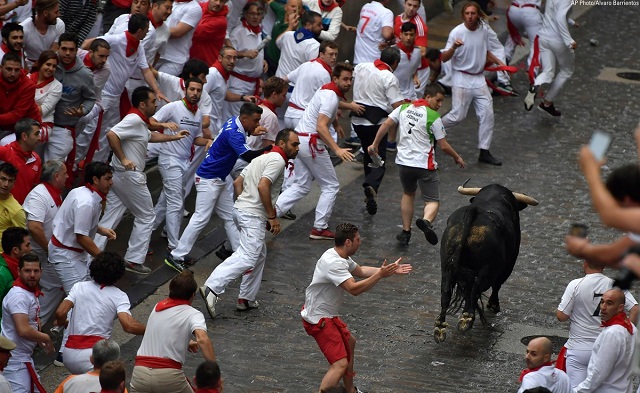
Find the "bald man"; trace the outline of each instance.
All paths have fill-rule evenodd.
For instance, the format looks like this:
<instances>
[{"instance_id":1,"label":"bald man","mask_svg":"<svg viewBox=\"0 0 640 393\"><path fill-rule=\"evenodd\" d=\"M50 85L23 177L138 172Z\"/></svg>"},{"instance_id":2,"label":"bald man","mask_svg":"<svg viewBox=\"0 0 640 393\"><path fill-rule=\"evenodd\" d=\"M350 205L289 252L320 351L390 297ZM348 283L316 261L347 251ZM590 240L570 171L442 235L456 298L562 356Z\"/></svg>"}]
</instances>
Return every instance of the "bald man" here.
<instances>
[{"instance_id":1,"label":"bald man","mask_svg":"<svg viewBox=\"0 0 640 393\"><path fill-rule=\"evenodd\" d=\"M525 357L527 369L523 370L520 377L521 386L517 393L523 393L525 390L541 386L547 388L555 393L572 393L569 377L561 370L556 369L553 362L551 362L551 358L553 351L551 341L545 337L539 337L531 340L527 346Z\"/></svg>"},{"instance_id":2,"label":"bald man","mask_svg":"<svg viewBox=\"0 0 640 393\"><path fill-rule=\"evenodd\" d=\"M578 393L595 392L625 392L630 393L634 390L631 377L632 367L632 361L635 338L637 331L624 312L625 296L623 292L616 288L607 291L603 294L600 305L600 311L603 329L594 344L587 371L587 378L575 388L574 392Z\"/></svg>"}]
</instances>

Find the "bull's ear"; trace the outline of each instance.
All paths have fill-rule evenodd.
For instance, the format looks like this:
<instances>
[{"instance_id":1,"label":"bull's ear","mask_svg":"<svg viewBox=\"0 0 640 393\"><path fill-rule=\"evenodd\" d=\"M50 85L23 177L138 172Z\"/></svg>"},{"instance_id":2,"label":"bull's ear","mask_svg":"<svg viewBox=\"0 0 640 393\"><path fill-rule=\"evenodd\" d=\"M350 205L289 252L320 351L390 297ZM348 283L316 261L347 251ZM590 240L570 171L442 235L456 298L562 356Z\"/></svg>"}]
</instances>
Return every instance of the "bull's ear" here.
<instances>
[{"instance_id":1,"label":"bull's ear","mask_svg":"<svg viewBox=\"0 0 640 393\"><path fill-rule=\"evenodd\" d=\"M518 211L520 211L527 207L528 205L528 204L521 202L517 201L516 204L517 202L517 207Z\"/></svg>"},{"instance_id":2,"label":"bull's ear","mask_svg":"<svg viewBox=\"0 0 640 393\"><path fill-rule=\"evenodd\" d=\"M472 197L471 199L470 197L470 203L474 203L473 202L475 198L476 197Z\"/></svg>"}]
</instances>

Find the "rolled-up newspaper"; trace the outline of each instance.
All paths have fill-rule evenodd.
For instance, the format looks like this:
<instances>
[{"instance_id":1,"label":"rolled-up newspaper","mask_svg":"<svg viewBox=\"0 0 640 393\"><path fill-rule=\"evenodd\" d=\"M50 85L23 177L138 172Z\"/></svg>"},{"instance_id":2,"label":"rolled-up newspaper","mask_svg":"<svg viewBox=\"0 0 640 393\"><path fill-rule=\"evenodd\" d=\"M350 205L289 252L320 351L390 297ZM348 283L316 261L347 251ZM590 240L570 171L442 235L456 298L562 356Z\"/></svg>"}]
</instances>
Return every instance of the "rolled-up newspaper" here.
<instances>
[{"instance_id":1,"label":"rolled-up newspaper","mask_svg":"<svg viewBox=\"0 0 640 393\"><path fill-rule=\"evenodd\" d=\"M271 36L267 35L260 43L257 47L256 49L258 52L265 48L267 44L272 40Z\"/></svg>"}]
</instances>

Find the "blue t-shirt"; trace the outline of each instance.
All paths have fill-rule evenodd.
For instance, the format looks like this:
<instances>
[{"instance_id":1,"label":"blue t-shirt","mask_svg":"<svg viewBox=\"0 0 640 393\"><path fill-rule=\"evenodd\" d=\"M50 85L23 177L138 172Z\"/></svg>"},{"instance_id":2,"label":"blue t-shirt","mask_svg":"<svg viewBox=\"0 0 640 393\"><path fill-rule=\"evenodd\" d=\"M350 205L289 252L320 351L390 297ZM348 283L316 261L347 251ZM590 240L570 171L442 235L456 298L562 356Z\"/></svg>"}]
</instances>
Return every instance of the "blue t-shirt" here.
<instances>
[{"instance_id":1,"label":"blue t-shirt","mask_svg":"<svg viewBox=\"0 0 640 393\"><path fill-rule=\"evenodd\" d=\"M220 133L207 152L205 158L197 170L196 174L201 177L207 179L212 179L217 178L224 179L229 175L239 156L250 150L249 146L246 143L246 133L239 121L238 117L232 117L227 120L223 126Z\"/></svg>"}]
</instances>

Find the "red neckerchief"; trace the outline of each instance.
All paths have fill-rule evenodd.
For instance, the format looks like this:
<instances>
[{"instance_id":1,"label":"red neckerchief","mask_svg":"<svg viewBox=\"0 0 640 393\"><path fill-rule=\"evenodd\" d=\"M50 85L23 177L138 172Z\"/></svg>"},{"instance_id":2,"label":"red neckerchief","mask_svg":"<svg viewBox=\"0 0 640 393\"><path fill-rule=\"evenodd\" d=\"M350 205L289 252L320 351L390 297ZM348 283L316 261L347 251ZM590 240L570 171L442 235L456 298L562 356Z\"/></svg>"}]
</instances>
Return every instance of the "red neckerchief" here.
<instances>
[{"instance_id":1,"label":"red neckerchief","mask_svg":"<svg viewBox=\"0 0 640 393\"><path fill-rule=\"evenodd\" d=\"M274 113L276 112L276 105L271 102L265 99L261 99L258 101L258 105L263 105L268 108Z\"/></svg>"},{"instance_id":2,"label":"red neckerchief","mask_svg":"<svg viewBox=\"0 0 640 393\"><path fill-rule=\"evenodd\" d=\"M289 159L283 149L276 145L273 145L273 146L270 151L270 153L277 153L282 157L285 162L285 168L289 166L290 162L289 163Z\"/></svg>"},{"instance_id":3,"label":"red neckerchief","mask_svg":"<svg viewBox=\"0 0 640 393\"><path fill-rule=\"evenodd\" d=\"M145 123L149 125L150 124L149 120L141 111L136 108L133 108L129 110L128 114L134 114L139 116Z\"/></svg>"},{"instance_id":4,"label":"red neckerchief","mask_svg":"<svg viewBox=\"0 0 640 393\"><path fill-rule=\"evenodd\" d=\"M92 71L93 71L97 68L91 58L89 54L87 53L83 60L84 65Z\"/></svg>"},{"instance_id":5,"label":"red neckerchief","mask_svg":"<svg viewBox=\"0 0 640 393\"><path fill-rule=\"evenodd\" d=\"M334 82L331 82L326 84L321 87L321 90L330 90L336 93L342 100L346 100L346 99L343 92L342 92Z\"/></svg>"},{"instance_id":6,"label":"red neckerchief","mask_svg":"<svg viewBox=\"0 0 640 393\"><path fill-rule=\"evenodd\" d=\"M601 327L607 327L615 325L620 325L624 327L629 333L629 334L633 334L633 328L631 323L629 319L624 312L620 312L613 317L607 321L602 321Z\"/></svg>"},{"instance_id":7,"label":"red neckerchief","mask_svg":"<svg viewBox=\"0 0 640 393\"><path fill-rule=\"evenodd\" d=\"M318 0L319 7L322 13L323 12L329 12L336 8L340 6L334 1L329 6L325 6L322 1L323 0Z\"/></svg>"},{"instance_id":8,"label":"red neckerchief","mask_svg":"<svg viewBox=\"0 0 640 393\"><path fill-rule=\"evenodd\" d=\"M53 75L50 77L44 80L43 82L39 83L38 82L39 72L35 72L28 75L29 79L35 84L36 89L39 89L47 85L53 81L54 77Z\"/></svg>"},{"instance_id":9,"label":"red neckerchief","mask_svg":"<svg viewBox=\"0 0 640 393\"><path fill-rule=\"evenodd\" d=\"M430 108L428 102L424 99L419 99L414 101L413 100L412 104L414 107L418 107L425 106Z\"/></svg>"},{"instance_id":10,"label":"red neckerchief","mask_svg":"<svg viewBox=\"0 0 640 393\"><path fill-rule=\"evenodd\" d=\"M5 54L8 53L13 52L3 41L0 45L0 47Z\"/></svg>"},{"instance_id":11,"label":"red neckerchief","mask_svg":"<svg viewBox=\"0 0 640 393\"><path fill-rule=\"evenodd\" d=\"M177 299L173 299L169 297L164 299L157 303L155 307L155 311L158 312L177 306L184 305L189 305L190 301L189 300Z\"/></svg>"},{"instance_id":12,"label":"red neckerchief","mask_svg":"<svg viewBox=\"0 0 640 393\"><path fill-rule=\"evenodd\" d=\"M19 269L18 260L3 252L2 255L6 263L8 268L14 279L14 280L18 278L18 273Z\"/></svg>"},{"instance_id":13,"label":"red neckerchief","mask_svg":"<svg viewBox=\"0 0 640 393\"><path fill-rule=\"evenodd\" d=\"M198 105L196 104L192 104L187 101L184 97L181 101L188 110L194 114L196 113L198 109Z\"/></svg>"},{"instance_id":14,"label":"red neckerchief","mask_svg":"<svg viewBox=\"0 0 640 393\"><path fill-rule=\"evenodd\" d=\"M150 9L147 16L149 20L154 28L157 28L163 24L163 21L156 22Z\"/></svg>"},{"instance_id":15,"label":"red neckerchief","mask_svg":"<svg viewBox=\"0 0 640 393\"><path fill-rule=\"evenodd\" d=\"M414 49L414 47L409 48L404 45L400 40L399 42L397 42L396 46L407 55L408 60L412 59L411 58L412 53Z\"/></svg>"},{"instance_id":16,"label":"red neckerchief","mask_svg":"<svg viewBox=\"0 0 640 393\"><path fill-rule=\"evenodd\" d=\"M317 62L323 66L323 67L329 74L331 77L332 71L332 70L330 66L328 64L318 57L318 58L311 60L313 62Z\"/></svg>"},{"instance_id":17,"label":"red neckerchief","mask_svg":"<svg viewBox=\"0 0 640 393\"><path fill-rule=\"evenodd\" d=\"M60 207L62 203L61 192L61 191L46 182L42 183L47 190L54 201L57 207Z\"/></svg>"},{"instance_id":18,"label":"red neckerchief","mask_svg":"<svg viewBox=\"0 0 640 393\"><path fill-rule=\"evenodd\" d=\"M374 61L374 66L378 69L382 71L385 70L387 70L393 73L393 71L389 65L385 63L378 59Z\"/></svg>"},{"instance_id":19,"label":"red neckerchief","mask_svg":"<svg viewBox=\"0 0 640 393\"><path fill-rule=\"evenodd\" d=\"M208 6L206 7L207 13L214 17L225 17L228 15L229 9L227 5L225 4L219 11L215 12L208 9Z\"/></svg>"},{"instance_id":20,"label":"red neckerchief","mask_svg":"<svg viewBox=\"0 0 640 393\"><path fill-rule=\"evenodd\" d=\"M103 193L96 188L91 184L88 183L84 186L93 192L97 193L102 199L102 203L106 201L106 194Z\"/></svg>"},{"instance_id":21,"label":"red neckerchief","mask_svg":"<svg viewBox=\"0 0 640 393\"><path fill-rule=\"evenodd\" d=\"M76 58L74 58L73 62L67 65L63 64L62 64L64 69L67 71L71 70L76 64Z\"/></svg>"},{"instance_id":22,"label":"red neckerchief","mask_svg":"<svg viewBox=\"0 0 640 393\"><path fill-rule=\"evenodd\" d=\"M261 32L260 26L252 26L247 23L245 19L242 19L242 23L244 27L245 27L249 30L255 34L259 35Z\"/></svg>"},{"instance_id":23,"label":"red neckerchief","mask_svg":"<svg viewBox=\"0 0 640 393\"><path fill-rule=\"evenodd\" d=\"M219 60L216 60L214 64L213 63L213 67L217 69L222 76L225 81L228 81L230 75L229 72L226 71L222 65Z\"/></svg>"},{"instance_id":24,"label":"red neckerchief","mask_svg":"<svg viewBox=\"0 0 640 393\"><path fill-rule=\"evenodd\" d=\"M14 287L19 287L28 291L34 294L36 298L44 295L38 286L37 285L35 289L33 289L29 287L25 284L22 281L20 277L17 277L13 284Z\"/></svg>"},{"instance_id":25,"label":"red neckerchief","mask_svg":"<svg viewBox=\"0 0 640 393\"><path fill-rule=\"evenodd\" d=\"M537 371L543 367L548 366L552 366L555 364L552 362L547 362L542 365L536 368L532 369L526 369L522 370L522 371L519 378L519 382L522 382L523 378L529 373Z\"/></svg>"},{"instance_id":26,"label":"red neckerchief","mask_svg":"<svg viewBox=\"0 0 640 393\"><path fill-rule=\"evenodd\" d=\"M130 57L136 53L140 44L140 41L135 38L129 31L125 31L126 41L127 41L126 50L126 57Z\"/></svg>"}]
</instances>

